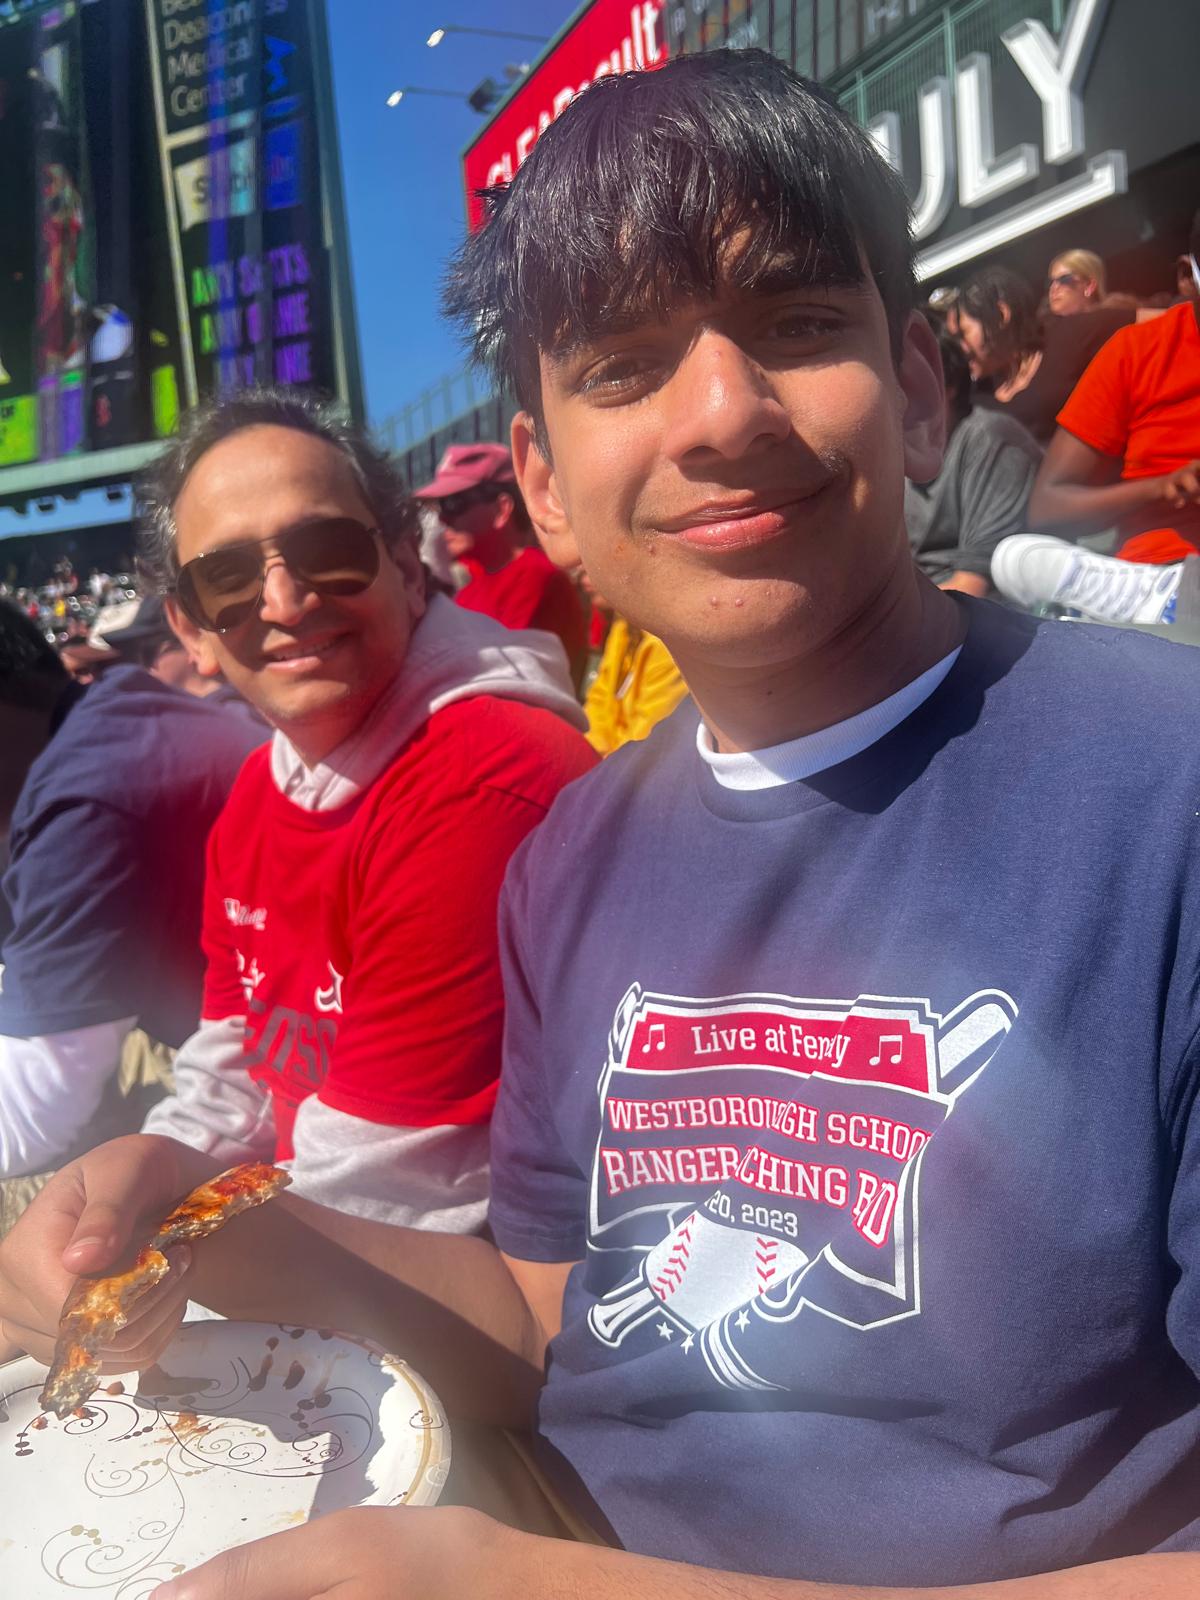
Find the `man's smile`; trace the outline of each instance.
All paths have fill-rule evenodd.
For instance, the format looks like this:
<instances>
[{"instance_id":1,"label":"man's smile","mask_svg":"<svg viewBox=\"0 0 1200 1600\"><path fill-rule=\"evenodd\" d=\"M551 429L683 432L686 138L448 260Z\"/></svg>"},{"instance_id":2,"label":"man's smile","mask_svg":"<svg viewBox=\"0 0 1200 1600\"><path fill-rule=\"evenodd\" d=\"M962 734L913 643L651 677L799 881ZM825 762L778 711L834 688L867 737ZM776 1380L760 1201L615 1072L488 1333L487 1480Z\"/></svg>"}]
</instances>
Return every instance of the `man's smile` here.
<instances>
[{"instance_id":1,"label":"man's smile","mask_svg":"<svg viewBox=\"0 0 1200 1600\"><path fill-rule=\"evenodd\" d=\"M344 631L318 633L301 639L285 641L262 651L264 665L268 670L289 675L299 675L317 666L349 637Z\"/></svg>"}]
</instances>

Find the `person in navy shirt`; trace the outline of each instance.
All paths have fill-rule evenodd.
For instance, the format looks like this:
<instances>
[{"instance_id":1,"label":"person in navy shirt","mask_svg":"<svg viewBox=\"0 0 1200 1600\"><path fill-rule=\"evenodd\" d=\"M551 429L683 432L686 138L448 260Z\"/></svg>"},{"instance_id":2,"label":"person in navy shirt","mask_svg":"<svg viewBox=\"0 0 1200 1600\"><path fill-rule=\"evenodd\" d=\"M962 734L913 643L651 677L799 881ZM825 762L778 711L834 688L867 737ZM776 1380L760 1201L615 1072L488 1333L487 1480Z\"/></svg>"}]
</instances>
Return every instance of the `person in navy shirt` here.
<instances>
[{"instance_id":1,"label":"person in navy shirt","mask_svg":"<svg viewBox=\"0 0 1200 1600\"><path fill-rule=\"evenodd\" d=\"M868 139L825 95L761 52L683 56L658 70L602 79L552 123L457 261L450 304L524 404L512 434L519 485L548 554L565 569L580 562L625 617L664 640L694 699L565 792L512 861L502 906L508 1032L493 1144L492 1242L436 1238L273 1204L198 1251L185 1278L157 1289L110 1359L153 1360L192 1293L222 1312L354 1327L405 1353L458 1418L534 1428L544 1483L601 1542L550 1542L456 1506L341 1513L228 1554L158 1591L160 1600L397 1593L496 1600L515 1594L666 1600L916 1600L927 1591L964 1600L1184 1599L1200 1587L1200 1113L1197 1109L1200 763L1193 738L1200 662L1158 641L1028 620L935 588L913 566L903 519L904 481L936 474L945 419L938 347L914 304L904 195ZM0 1249L0 1326L43 1355L72 1274L111 1262L146 1199L164 1200L212 1170L167 1142L124 1141L80 1161Z\"/></svg>"},{"instance_id":2,"label":"person in navy shirt","mask_svg":"<svg viewBox=\"0 0 1200 1600\"><path fill-rule=\"evenodd\" d=\"M203 973L199 936L206 838L246 755L268 735L265 726L170 687L137 665L113 664L84 690L75 685L32 621L5 604L0 607L0 720L4 724L5 782L0 825L8 840L0 912L0 1180L42 1172L94 1142L102 1107L112 1130L141 1123L136 1107L123 1120L113 1092L125 1038L136 1027L171 1048L181 1045L198 1021Z\"/></svg>"}]
</instances>

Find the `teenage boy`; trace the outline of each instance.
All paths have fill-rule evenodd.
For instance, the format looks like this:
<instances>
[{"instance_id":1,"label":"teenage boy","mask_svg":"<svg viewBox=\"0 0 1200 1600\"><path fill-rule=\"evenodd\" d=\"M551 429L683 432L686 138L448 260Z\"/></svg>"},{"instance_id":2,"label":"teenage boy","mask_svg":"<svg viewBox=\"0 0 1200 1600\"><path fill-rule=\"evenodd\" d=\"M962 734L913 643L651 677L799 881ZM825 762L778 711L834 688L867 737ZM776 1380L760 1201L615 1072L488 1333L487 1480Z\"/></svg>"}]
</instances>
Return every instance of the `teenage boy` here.
<instances>
[{"instance_id":1,"label":"teenage boy","mask_svg":"<svg viewBox=\"0 0 1200 1600\"><path fill-rule=\"evenodd\" d=\"M455 1509L345 1513L231 1554L159 1591L171 1600L504 1596L758 1600L911 1600L929 1587L958 1600L1184 1597L1200 1582L1200 1565L1199 1544L1200 1337L1194 1052L1200 911L1194 862L1196 668L1151 640L1034 623L939 591L914 571L902 519L904 479L936 472L944 408L936 344L913 312L903 196L861 132L822 94L761 53L684 57L655 72L602 80L549 128L460 261L453 302L521 394L513 454L534 522L563 567L582 562L602 593L671 649L696 700L566 794L511 867L504 896L507 1054L494 1138L492 1244L347 1223L330 1250L283 1200L202 1247L183 1283L162 1288L111 1356L130 1365L163 1347L191 1278L219 1310L313 1322L329 1313L401 1347L458 1414L515 1425L534 1407L546 1472L623 1551L532 1538ZM85 1158L0 1249L0 1316L11 1337L45 1354L71 1274L112 1260L141 1204L159 1205L204 1168L171 1144L127 1140Z\"/></svg>"}]
</instances>

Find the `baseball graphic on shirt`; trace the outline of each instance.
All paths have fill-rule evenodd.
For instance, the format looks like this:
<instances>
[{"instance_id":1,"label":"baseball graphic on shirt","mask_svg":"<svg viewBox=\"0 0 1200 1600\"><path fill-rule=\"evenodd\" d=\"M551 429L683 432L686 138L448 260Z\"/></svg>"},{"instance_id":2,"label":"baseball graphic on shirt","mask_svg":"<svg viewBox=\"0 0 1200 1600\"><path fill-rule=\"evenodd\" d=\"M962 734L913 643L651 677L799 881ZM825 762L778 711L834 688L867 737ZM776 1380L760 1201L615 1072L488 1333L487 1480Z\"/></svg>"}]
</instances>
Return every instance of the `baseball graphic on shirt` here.
<instances>
[{"instance_id":1,"label":"baseball graphic on shirt","mask_svg":"<svg viewBox=\"0 0 1200 1600\"><path fill-rule=\"evenodd\" d=\"M797 1247L768 1235L733 1230L695 1211L647 1257L645 1275L649 1288L673 1315L693 1329L704 1327L729 1311L746 1304L807 1264L807 1257Z\"/></svg>"},{"instance_id":2,"label":"baseball graphic on shirt","mask_svg":"<svg viewBox=\"0 0 1200 1600\"><path fill-rule=\"evenodd\" d=\"M726 1387L770 1387L770 1340L806 1307L862 1331L921 1313L919 1180L928 1149L962 1097L994 1058L1016 1018L1016 1005L1000 991L980 991L940 1016L927 1001L867 996L844 1002L742 994L709 1001L646 994L635 986L618 1006L601 1093L603 1119L592 1181L592 1241L640 1253L635 1273L598 1300L588 1316L593 1334L611 1349L651 1321L658 1338L700 1352L715 1379Z\"/></svg>"}]
</instances>

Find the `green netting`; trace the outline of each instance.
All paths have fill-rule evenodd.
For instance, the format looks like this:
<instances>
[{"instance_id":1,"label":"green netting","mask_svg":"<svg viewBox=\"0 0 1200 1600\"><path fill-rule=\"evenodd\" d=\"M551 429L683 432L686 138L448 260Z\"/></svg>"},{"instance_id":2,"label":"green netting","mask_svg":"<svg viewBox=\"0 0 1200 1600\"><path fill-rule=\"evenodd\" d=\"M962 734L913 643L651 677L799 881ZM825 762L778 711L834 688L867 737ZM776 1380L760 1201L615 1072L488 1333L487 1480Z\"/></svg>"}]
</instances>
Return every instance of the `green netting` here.
<instances>
[{"instance_id":1,"label":"green netting","mask_svg":"<svg viewBox=\"0 0 1200 1600\"><path fill-rule=\"evenodd\" d=\"M867 120L863 111L861 86L856 81L838 95L839 104L861 123L865 124Z\"/></svg>"},{"instance_id":2,"label":"green netting","mask_svg":"<svg viewBox=\"0 0 1200 1600\"><path fill-rule=\"evenodd\" d=\"M837 48L837 17L836 0L816 0L817 12L817 53L816 76L823 79L831 75L836 69L838 63Z\"/></svg>"},{"instance_id":3,"label":"green netting","mask_svg":"<svg viewBox=\"0 0 1200 1600\"><path fill-rule=\"evenodd\" d=\"M934 75L952 75L955 63L977 51L996 55L1002 31L1027 17L1043 22L1056 36L1061 28L1063 0L964 0L931 14L925 28L910 42L884 60L832 85L840 100L865 122L888 109L904 117L914 115L918 90Z\"/></svg>"},{"instance_id":4,"label":"green netting","mask_svg":"<svg viewBox=\"0 0 1200 1600\"><path fill-rule=\"evenodd\" d=\"M1052 30L1056 29L1055 0L970 0L967 4L952 8L951 13L957 60L976 51L993 51L1002 31L1027 18L1040 21Z\"/></svg>"},{"instance_id":5,"label":"green netting","mask_svg":"<svg viewBox=\"0 0 1200 1600\"><path fill-rule=\"evenodd\" d=\"M947 74L946 40L943 30L939 26L933 33L915 41L894 58L872 72L863 75L862 84L863 97L862 112L865 120L869 121L883 111L894 111L904 118L915 117L919 89L934 76Z\"/></svg>"},{"instance_id":6,"label":"green netting","mask_svg":"<svg viewBox=\"0 0 1200 1600\"><path fill-rule=\"evenodd\" d=\"M807 7L799 10L797 18L796 49L794 61L789 54L789 35L785 32L781 42L782 46L779 52L801 74L808 77L815 77L815 66L813 51L812 16ZM777 20L777 35L783 31Z\"/></svg>"}]
</instances>

